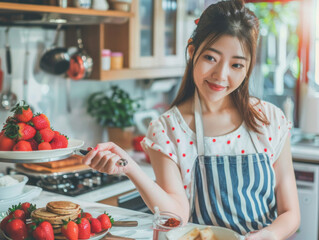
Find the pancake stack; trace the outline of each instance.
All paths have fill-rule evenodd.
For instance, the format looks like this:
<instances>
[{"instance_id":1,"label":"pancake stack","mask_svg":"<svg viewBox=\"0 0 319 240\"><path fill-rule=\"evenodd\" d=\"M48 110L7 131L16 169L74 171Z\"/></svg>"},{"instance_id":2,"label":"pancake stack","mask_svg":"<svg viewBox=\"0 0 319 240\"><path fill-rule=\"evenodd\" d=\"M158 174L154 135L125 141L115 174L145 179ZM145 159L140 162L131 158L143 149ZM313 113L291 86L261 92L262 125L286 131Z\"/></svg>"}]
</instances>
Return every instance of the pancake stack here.
<instances>
[{"instance_id":1,"label":"pancake stack","mask_svg":"<svg viewBox=\"0 0 319 240\"><path fill-rule=\"evenodd\" d=\"M48 203L47 203L46 207L37 209L32 212L31 215L32 220L38 219L42 219L51 223L52 226L54 231L55 239L67 239L61 233L61 228L63 224L63 220L67 221L71 220L75 220L78 216L79 213L81 212L80 205L74 203L69 201L53 201Z\"/></svg>"}]
</instances>

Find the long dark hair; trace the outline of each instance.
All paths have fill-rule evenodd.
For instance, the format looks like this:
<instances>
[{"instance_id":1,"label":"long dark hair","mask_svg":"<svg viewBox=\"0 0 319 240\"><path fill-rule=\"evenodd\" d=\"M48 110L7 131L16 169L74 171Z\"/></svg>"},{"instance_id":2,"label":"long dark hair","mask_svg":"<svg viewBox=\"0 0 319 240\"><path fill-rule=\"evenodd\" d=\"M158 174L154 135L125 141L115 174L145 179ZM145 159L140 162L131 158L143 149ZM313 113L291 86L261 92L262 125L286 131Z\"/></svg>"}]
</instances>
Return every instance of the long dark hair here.
<instances>
[{"instance_id":1,"label":"long dark hair","mask_svg":"<svg viewBox=\"0 0 319 240\"><path fill-rule=\"evenodd\" d=\"M202 14L195 29L186 49L186 53L189 45L193 45L195 49L193 55L194 56L203 42L206 41L205 45L199 53L198 57L216 41L222 36L228 35L229 36L237 37L242 44L245 50L250 53L251 61L245 78L241 85L236 90L231 93L231 97L234 103L248 128L260 134L258 121L269 126L269 121L262 111L257 111L249 100L250 96L249 91L249 78L250 76L256 61L256 53L259 31L259 21L255 14L244 6L244 0L229 0L227 1L221 1L215 4L210 5ZM180 104L194 96L195 86L193 75L193 67L198 58L195 61L192 57L188 62L186 68L180 88L176 98L173 102L172 106ZM256 104L260 103L259 98Z\"/></svg>"}]
</instances>

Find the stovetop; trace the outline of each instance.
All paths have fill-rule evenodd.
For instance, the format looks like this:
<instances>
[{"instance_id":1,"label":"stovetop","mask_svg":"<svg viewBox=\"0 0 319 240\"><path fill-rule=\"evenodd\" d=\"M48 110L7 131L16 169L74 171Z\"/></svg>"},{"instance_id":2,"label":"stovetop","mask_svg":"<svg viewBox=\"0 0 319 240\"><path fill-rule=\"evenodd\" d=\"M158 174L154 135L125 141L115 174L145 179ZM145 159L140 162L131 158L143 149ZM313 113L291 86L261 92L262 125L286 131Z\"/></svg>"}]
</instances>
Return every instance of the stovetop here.
<instances>
[{"instance_id":1,"label":"stovetop","mask_svg":"<svg viewBox=\"0 0 319 240\"><path fill-rule=\"evenodd\" d=\"M91 169L85 171L78 172L59 175L53 175L51 176L45 175L45 177L33 176L30 174L23 173L29 177L28 185L40 186L43 190L74 197L83 194L120 182L124 181L128 179L125 175L110 175L103 173L101 173ZM16 173L21 173L17 170L12 169L8 169L7 172L11 174L13 170Z\"/></svg>"}]
</instances>

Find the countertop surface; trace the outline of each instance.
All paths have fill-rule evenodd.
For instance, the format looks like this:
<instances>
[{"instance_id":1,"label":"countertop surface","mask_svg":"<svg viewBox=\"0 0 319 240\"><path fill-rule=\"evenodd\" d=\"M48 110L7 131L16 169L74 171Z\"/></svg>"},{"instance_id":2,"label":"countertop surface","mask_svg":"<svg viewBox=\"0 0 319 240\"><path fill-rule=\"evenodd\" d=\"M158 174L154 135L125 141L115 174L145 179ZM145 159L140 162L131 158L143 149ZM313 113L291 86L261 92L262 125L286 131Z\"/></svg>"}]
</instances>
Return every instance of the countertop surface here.
<instances>
[{"instance_id":1,"label":"countertop surface","mask_svg":"<svg viewBox=\"0 0 319 240\"><path fill-rule=\"evenodd\" d=\"M128 237L135 239L147 240L152 238L153 235L152 224L153 215L121 208L98 203L80 200L72 197L69 197L53 193L42 191L40 195L31 201L38 208L45 207L48 202L53 201L71 201L75 203L79 204L84 211L89 212L95 217L105 212L109 213L114 219L116 221L138 221L138 227L111 227L110 233L117 236ZM2 237L0 236L0 239L5 239Z\"/></svg>"}]
</instances>

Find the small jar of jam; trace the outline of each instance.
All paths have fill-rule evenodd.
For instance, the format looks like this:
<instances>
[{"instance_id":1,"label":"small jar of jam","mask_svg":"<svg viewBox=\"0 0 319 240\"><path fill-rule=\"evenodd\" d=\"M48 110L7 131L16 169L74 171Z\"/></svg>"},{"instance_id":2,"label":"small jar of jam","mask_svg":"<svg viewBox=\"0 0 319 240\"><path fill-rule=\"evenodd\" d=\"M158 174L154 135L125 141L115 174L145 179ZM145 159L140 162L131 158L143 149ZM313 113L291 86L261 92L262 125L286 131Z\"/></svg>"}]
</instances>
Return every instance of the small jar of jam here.
<instances>
[{"instance_id":1,"label":"small jar of jam","mask_svg":"<svg viewBox=\"0 0 319 240\"><path fill-rule=\"evenodd\" d=\"M153 222L153 240L162 240L166 239L165 234L166 236L166 232L167 232L178 227L182 226L182 218L173 213L164 211L160 211L159 213L154 215Z\"/></svg>"}]
</instances>

